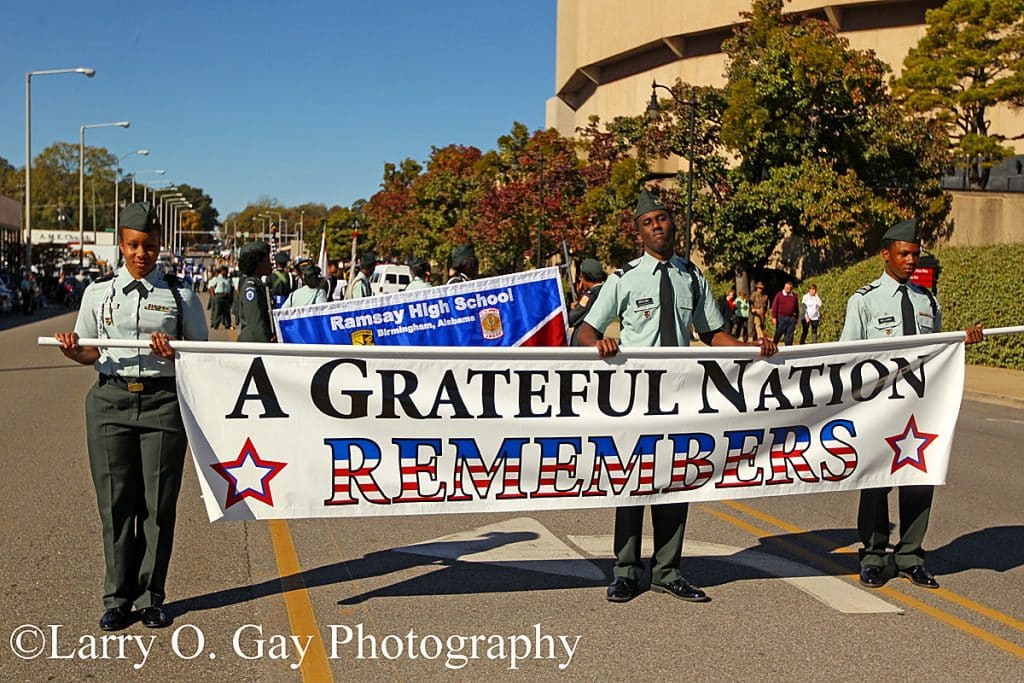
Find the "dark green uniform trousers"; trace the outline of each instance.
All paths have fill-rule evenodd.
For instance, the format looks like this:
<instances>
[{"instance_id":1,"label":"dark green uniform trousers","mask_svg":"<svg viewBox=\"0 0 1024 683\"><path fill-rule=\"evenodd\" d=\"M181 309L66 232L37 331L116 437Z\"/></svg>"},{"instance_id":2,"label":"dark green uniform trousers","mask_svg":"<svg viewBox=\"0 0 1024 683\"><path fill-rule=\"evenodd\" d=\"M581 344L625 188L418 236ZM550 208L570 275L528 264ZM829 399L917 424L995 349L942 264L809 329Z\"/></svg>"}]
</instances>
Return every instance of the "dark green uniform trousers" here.
<instances>
[{"instance_id":1,"label":"dark green uniform trousers","mask_svg":"<svg viewBox=\"0 0 1024 683\"><path fill-rule=\"evenodd\" d=\"M651 505L654 546L651 567L651 582L664 584L669 583L681 577L679 565L688 510L688 503ZM640 582L644 568L641 558L641 544L644 510L643 506L616 507L614 545L616 559L612 575Z\"/></svg>"},{"instance_id":2,"label":"dark green uniform trousers","mask_svg":"<svg viewBox=\"0 0 1024 683\"><path fill-rule=\"evenodd\" d=\"M90 464L102 526L105 563L104 608L135 606L140 609L163 604L164 586L171 553L178 495L180 487L187 441L175 390L166 380L156 389L148 387L141 393L130 393L123 382L107 380L102 376L85 397Z\"/></svg>"},{"instance_id":3,"label":"dark green uniform trousers","mask_svg":"<svg viewBox=\"0 0 1024 683\"><path fill-rule=\"evenodd\" d=\"M226 328L232 327L231 318L232 298L230 293L225 294L217 294L213 295L211 322L211 327L216 328L222 325Z\"/></svg>"},{"instance_id":4,"label":"dark green uniform trousers","mask_svg":"<svg viewBox=\"0 0 1024 683\"><path fill-rule=\"evenodd\" d=\"M898 570L904 570L924 563L925 553L922 547L929 519L934 490L933 486L904 486L897 489L898 495L900 540L894 551L895 562ZM861 490L858 514L858 531L863 547L860 551L861 566L886 567L890 532L888 501L889 488Z\"/></svg>"}]
</instances>

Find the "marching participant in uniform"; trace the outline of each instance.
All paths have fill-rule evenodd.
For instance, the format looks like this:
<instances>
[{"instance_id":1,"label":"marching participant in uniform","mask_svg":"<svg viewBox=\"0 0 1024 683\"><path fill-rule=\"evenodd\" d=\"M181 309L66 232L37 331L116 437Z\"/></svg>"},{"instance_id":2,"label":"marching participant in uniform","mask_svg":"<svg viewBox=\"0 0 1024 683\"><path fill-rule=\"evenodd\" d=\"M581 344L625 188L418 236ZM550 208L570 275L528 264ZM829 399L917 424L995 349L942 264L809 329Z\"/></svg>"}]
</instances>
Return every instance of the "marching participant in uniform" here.
<instances>
[{"instance_id":1,"label":"marching participant in uniform","mask_svg":"<svg viewBox=\"0 0 1024 683\"><path fill-rule=\"evenodd\" d=\"M841 341L875 339L941 332L941 310L930 291L909 281L920 258L920 239L916 220L909 220L896 224L883 235L881 253L885 268L882 276L853 294L849 300ZM925 553L922 546L928 523L934 487L930 486L899 486L900 541L893 552L897 572L916 585L934 589L940 586L924 565ZM884 585L889 542L888 488L861 490L857 524L863 547L860 551L860 584L877 589ZM979 324L966 330L966 344L980 342L984 336Z\"/></svg>"},{"instance_id":2,"label":"marching participant in uniform","mask_svg":"<svg viewBox=\"0 0 1024 683\"><path fill-rule=\"evenodd\" d=\"M455 284L467 282L477 277L479 272L479 263L475 254L475 250L473 244L463 244L453 249L451 257L451 266L453 273L451 277L447 280L446 284Z\"/></svg>"},{"instance_id":3,"label":"marching participant in uniform","mask_svg":"<svg viewBox=\"0 0 1024 683\"><path fill-rule=\"evenodd\" d=\"M591 258L584 258L580 265L578 290L579 301L571 305L568 315L568 324L573 330L570 341L570 346L578 346L577 337L581 324L595 303L607 278L604 268L598 260Z\"/></svg>"},{"instance_id":4,"label":"marching participant in uniform","mask_svg":"<svg viewBox=\"0 0 1024 683\"><path fill-rule=\"evenodd\" d=\"M287 308L312 305L327 302L327 294L324 290L319 266L311 263L303 263L301 270L303 286L294 290L289 294L282 307Z\"/></svg>"},{"instance_id":5,"label":"marching participant in uniform","mask_svg":"<svg viewBox=\"0 0 1024 683\"><path fill-rule=\"evenodd\" d=\"M347 299L371 297L373 293L371 289L369 279L372 275L376 266L376 255L372 252L365 252L360 259L360 266L356 273L350 286Z\"/></svg>"},{"instance_id":6,"label":"marching participant in uniform","mask_svg":"<svg viewBox=\"0 0 1024 683\"><path fill-rule=\"evenodd\" d=\"M726 330L709 284L688 259L675 254L676 228L667 207L658 202L646 188L641 194L633 218L646 253L608 278L599 297L577 331L577 343L582 346L596 346L601 358L617 355L619 344L614 338L600 338L598 333L616 318L621 319L621 340L624 347L669 347L689 345L691 325L706 344L718 346L748 346L738 341ZM651 570L651 589L684 600L701 603L710 600L703 591L689 583L680 573L679 566L688 508L686 503L651 505L655 549ZM644 506L625 506L616 508L614 544L616 558L613 570L614 577L607 589L607 600L614 602L627 602L639 594L643 567L640 544L643 524ZM771 340L763 339L748 345L760 346L763 357L773 355L778 348Z\"/></svg>"},{"instance_id":7,"label":"marching participant in uniform","mask_svg":"<svg viewBox=\"0 0 1024 683\"><path fill-rule=\"evenodd\" d=\"M117 631L140 619L144 626L156 628L170 625L171 619L161 607L165 598L164 586L172 548L176 507L187 442L179 408L174 377L174 352L167 340L207 340L208 331L203 308L194 292L172 275L165 275L156 267L160 249L161 228L150 203L129 204L120 214L119 247L126 263L114 274L89 286L84 294L74 332L56 334L65 356L84 365L94 364L99 373L98 381L89 392L85 400L89 459L102 526L105 564L103 631ZM79 346L79 338L149 339L149 350Z\"/></svg>"},{"instance_id":8,"label":"marching participant in uniform","mask_svg":"<svg viewBox=\"0 0 1024 683\"><path fill-rule=\"evenodd\" d=\"M269 245L261 241L254 241L245 245L240 251L238 265L243 276L239 284L240 312L240 331L236 340L243 342L272 342L274 337L268 304L268 291L264 279L272 270Z\"/></svg>"},{"instance_id":9,"label":"marching participant in uniform","mask_svg":"<svg viewBox=\"0 0 1024 683\"><path fill-rule=\"evenodd\" d=\"M424 259L417 257L411 261L410 266L413 275L413 279L407 287L405 291L413 291L431 287L430 278L431 272L429 263Z\"/></svg>"}]
</instances>

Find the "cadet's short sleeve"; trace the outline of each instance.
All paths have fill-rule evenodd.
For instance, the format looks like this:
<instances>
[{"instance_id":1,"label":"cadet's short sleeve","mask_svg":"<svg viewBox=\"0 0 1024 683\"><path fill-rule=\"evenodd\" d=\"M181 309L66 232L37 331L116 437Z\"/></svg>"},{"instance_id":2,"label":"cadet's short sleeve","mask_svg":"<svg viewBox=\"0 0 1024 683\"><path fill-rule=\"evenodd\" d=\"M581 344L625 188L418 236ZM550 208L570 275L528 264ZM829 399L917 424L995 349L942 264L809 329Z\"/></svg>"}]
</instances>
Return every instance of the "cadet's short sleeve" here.
<instances>
[{"instance_id":1,"label":"cadet's short sleeve","mask_svg":"<svg viewBox=\"0 0 1024 683\"><path fill-rule=\"evenodd\" d=\"M181 292L184 305L183 326L182 334L185 340L196 341L207 341L209 334L204 310L198 297L190 288L181 288Z\"/></svg>"},{"instance_id":2,"label":"cadet's short sleeve","mask_svg":"<svg viewBox=\"0 0 1024 683\"><path fill-rule=\"evenodd\" d=\"M109 287L109 283L94 283L88 286L83 294L79 309L74 331L81 338L96 338L98 334L96 316L96 310L102 300L104 289Z\"/></svg>"},{"instance_id":3,"label":"cadet's short sleeve","mask_svg":"<svg viewBox=\"0 0 1024 683\"><path fill-rule=\"evenodd\" d=\"M725 323L715 300L714 295L706 278L699 276L691 272L690 277L697 277L701 294L701 305L694 311L692 323L695 330L699 333L711 333L725 328Z\"/></svg>"},{"instance_id":4,"label":"cadet's short sleeve","mask_svg":"<svg viewBox=\"0 0 1024 683\"><path fill-rule=\"evenodd\" d=\"M840 341L853 341L862 340L867 338L861 314L861 305L863 301L863 296L855 294L848 300L847 307L846 316L842 332L840 337Z\"/></svg>"},{"instance_id":5,"label":"cadet's short sleeve","mask_svg":"<svg viewBox=\"0 0 1024 683\"><path fill-rule=\"evenodd\" d=\"M327 300L327 295L325 291L319 288L314 290L314 295L311 304L316 304L325 303Z\"/></svg>"},{"instance_id":6,"label":"cadet's short sleeve","mask_svg":"<svg viewBox=\"0 0 1024 683\"><path fill-rule=\"evenodd\" d=\"M612 274L602 288L601 292L582 321L590 325L602 334L609 324L621 316L620 303L620 293L622 278L616 274Z\"/></svg>"}]
</instances>

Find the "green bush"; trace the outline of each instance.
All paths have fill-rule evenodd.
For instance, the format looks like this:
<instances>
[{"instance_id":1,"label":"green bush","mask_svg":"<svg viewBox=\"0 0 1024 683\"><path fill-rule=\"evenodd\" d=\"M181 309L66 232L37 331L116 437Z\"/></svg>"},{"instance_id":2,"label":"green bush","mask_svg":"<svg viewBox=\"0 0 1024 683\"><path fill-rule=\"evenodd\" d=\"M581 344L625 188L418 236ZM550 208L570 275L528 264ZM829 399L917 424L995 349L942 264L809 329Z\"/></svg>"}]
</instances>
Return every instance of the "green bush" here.
<instances>
[{"instance_id":1,"label":"green bush","mask_svg":"<svg viewBox=\"0 0 1024 683\"><path fill-rule=\"evenodd\" d=\"M937 298L943 310L943 330L948 331L963 329L979 321L987 328L1024 325L1024 244L978 247L940 247L933 250L941 265ZM799 288L801 296L806 290L806 285L812 282L818 286L818 294L824 303L818 341L836 341L840 336L844 320L847 300L857 289L879 277L883 270L882 259L877 255L851 266L807 279ZM990 338L967 349L967 363L1024 370L1024 335L1018 334Z\"/></svg>"}]
</instances>

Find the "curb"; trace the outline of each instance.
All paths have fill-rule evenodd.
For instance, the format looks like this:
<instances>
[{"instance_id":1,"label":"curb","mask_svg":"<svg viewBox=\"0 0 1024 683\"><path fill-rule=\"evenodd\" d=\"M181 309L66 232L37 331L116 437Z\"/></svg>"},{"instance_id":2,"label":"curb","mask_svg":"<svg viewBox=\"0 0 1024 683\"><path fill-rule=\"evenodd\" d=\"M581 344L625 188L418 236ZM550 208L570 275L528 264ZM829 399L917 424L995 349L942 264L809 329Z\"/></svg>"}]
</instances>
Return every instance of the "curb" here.
<instances>
[{"instance_id":1,"label":"curb","mask_svg":"<svg viewBox=\"0 0 1024 683\"><path fill-rule=\"evenodd\" d=\"M1024 398L1013 397L976 391L964 390L963 395L964 399L1013 408L1024 409Z\"/></svg>"}]
</instances>

